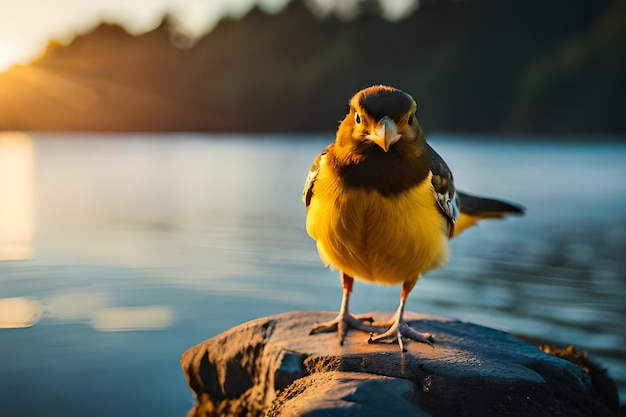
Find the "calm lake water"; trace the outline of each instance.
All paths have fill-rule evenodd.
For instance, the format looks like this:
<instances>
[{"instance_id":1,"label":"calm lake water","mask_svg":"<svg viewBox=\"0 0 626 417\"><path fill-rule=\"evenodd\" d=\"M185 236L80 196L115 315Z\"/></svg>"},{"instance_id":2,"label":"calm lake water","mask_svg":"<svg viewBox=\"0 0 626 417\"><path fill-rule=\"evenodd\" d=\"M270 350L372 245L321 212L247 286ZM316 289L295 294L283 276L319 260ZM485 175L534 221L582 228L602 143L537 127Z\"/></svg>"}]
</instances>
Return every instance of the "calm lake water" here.
<instances>
[{"instance_id":1,"label":"calm lake water","mask_svg":"<svg viewBox=\"0 0 626 417\"><path fill-rule=\"evenodd\" d=\"M190 346L247 320L292 310L338 310L341 295L338 274L322 267L312 240L306 235L301 192L311 161L334 136L112 135L0 133L0 402L3 416L184 416L194 402L179 366L179 355ZM451 242L452 258L447 268L423 275L408 301L409 310L455 318L507 331L532 343L575 344L603 364L619 385L623 402L626 393L626 146L589 140L589 144L566 144L543 140L530 143L495 138L432 136L430 142L453 168L458 188L517 201L528 207L527 216L483 223ZM351 305L355 312L396 309L400 289L356 283Z\"/></svg>"}]
</instances>

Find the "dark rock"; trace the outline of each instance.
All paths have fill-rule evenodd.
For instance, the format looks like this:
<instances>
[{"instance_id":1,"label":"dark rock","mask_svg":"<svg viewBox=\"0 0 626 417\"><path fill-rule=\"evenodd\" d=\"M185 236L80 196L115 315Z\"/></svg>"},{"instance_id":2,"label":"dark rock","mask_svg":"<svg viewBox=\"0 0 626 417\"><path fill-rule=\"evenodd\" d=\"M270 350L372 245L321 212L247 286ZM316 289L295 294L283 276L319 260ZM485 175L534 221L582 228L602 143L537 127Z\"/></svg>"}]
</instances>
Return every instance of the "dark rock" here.
<instances>
[{"instance_id":1,"label":"dark rock","mask_svg":"<svg viewBox=\"0 0 626 417\"><path fill-rule=\"evenodd\" d=\"M565 348L551 345L542 345L538 347L545 352L550 354L567 360L579 366L585 370L591 378L592 388L599 397L603 398L608 407L618 415L622 415L620 411L619 392L616 384L609 376L606 369L599 364L593 361L587 356L586 352L576 350L574 346L569 346Z\"/></svg>"},{"instance_id":2,"label":"dark rock","mask_svg":"<svg viewBox=\"0 0 626 417\"><path fill-rule=\"evenodd\" d=\"M188 383L196 397L196 404L188 416L319 416L353 416L407 415L418 416L616 416L604 398L592 389L592 380L583 368L511 337L505 333L473 324L435 317L407 313L405 317L411 326L434 335L435 346L409 341L404 345L409 351L402 353L397 344L367 344L368 334L350 331L343 346L339 345L335 332L308 336L313 323L330 320L336 313L324 312L291 312L245 323L191 348L183 354L181 361ZM385 319L389 314L373 313L379 319Z\"/></svg>"}]
</instances>

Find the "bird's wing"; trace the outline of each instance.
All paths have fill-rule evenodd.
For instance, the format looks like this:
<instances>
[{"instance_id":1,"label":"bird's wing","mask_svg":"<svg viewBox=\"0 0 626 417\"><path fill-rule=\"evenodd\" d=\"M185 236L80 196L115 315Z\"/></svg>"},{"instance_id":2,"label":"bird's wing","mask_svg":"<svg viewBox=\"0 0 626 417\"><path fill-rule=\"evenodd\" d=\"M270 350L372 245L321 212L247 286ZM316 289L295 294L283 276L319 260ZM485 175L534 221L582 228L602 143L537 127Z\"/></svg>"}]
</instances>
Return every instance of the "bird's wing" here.
<instances>
[{"instance_id":1,"label":"bird's wing","mask_svg":"<svg viewBox=\"0 0 626 417\"><path fill-rule=\"evenodd\" d=\"M324 162L328 148L328 146L325 150L316 157L312 164L305 183L302 196L303 203L308 207L310 203L313 196L313 189L314 183L321 166Z\"/></svg>"},{"instance_id":2,"label":"bird's wing","mask_svg":"<svg viewBox=\"0 0 626 417\"><path fill-rule=\"evenodd\" d=\"M451 171L441 156L439 156L433 148L426 144L426 150L431 160L431 165L430 170L432 174L432 183L436 192L436 197L438 205L447 218L450 226L450 236L454 235L454 224L459 216L459 203L453 180L453 176Z\"/></svg>"}]
</instances>

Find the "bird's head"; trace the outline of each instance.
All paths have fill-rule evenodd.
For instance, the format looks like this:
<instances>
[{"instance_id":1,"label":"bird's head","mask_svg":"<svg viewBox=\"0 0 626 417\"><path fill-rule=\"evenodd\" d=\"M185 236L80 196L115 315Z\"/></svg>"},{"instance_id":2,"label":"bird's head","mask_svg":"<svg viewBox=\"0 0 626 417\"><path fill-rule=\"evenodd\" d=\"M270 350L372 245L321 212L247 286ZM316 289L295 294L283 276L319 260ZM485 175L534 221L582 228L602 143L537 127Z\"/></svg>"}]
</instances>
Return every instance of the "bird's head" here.
<instances>
[{"instance_id":1,"label":"bird's head","mask_svg":"<svg viewBox=\"0 0 626 417\"><path fill-rule=\"evenodd\" d=\"M417 105L415 101L409 94L389 86L377 85L361 90L352 97L349 103L350 107L349 112L341 123L337 135L337 146L347 148L363 153L377 147L387 152L394 147L409 147L420 153L422 148L414 144L423 142L424 138L416 116Z\"/></svg>"}]
</instances>

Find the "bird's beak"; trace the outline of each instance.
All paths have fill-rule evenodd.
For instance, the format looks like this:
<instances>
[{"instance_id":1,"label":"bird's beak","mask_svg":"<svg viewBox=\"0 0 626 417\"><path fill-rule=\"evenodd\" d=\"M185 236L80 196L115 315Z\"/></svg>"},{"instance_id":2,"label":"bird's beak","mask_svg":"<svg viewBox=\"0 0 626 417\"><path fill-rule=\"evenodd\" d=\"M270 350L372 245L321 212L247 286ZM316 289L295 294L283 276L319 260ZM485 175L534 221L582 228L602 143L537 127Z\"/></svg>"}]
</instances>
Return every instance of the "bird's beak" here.
<instances>
[{"instance_id":1,"label":"bird's beak","mask_svg":"<svg viewBox=\"0 0 626 417\"><path fill-rule=\"evenodd\" d=\"M386 152L388 151L389 147L398 141L402 137L398 132L397 127L394 121L389 118L388 116L384 116L377 124L372 132L365 137L370 140L371 140L379 146Z\"/></svg>"}]
</instances>

